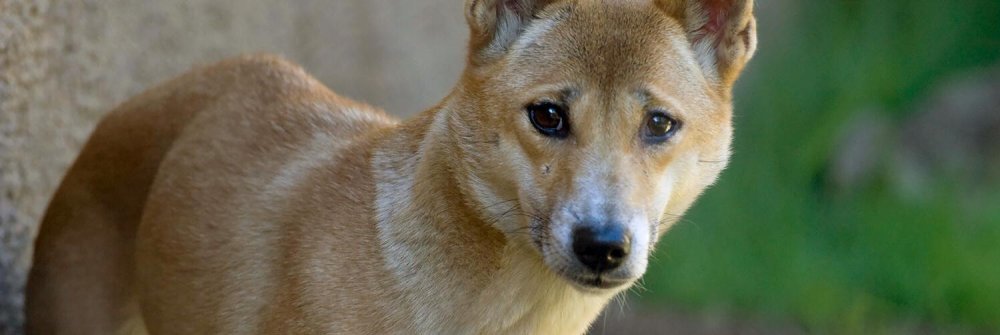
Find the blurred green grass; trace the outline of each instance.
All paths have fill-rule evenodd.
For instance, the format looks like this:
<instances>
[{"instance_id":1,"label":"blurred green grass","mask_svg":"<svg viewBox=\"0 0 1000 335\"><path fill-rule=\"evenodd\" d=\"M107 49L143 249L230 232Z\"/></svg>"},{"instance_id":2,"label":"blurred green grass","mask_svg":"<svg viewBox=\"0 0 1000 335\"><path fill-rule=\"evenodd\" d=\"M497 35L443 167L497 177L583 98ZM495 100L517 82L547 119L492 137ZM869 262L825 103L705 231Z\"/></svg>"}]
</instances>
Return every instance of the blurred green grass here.
<instances>
[{"instance_id":1,"label":"blurred green grass","mask_svg":"<svg viewBox=\"0 0 1000 335\"><path fill-rule=\"evenodd\" d=\"M950 75L994 65L1000 60L1000 1L885 0L881 1L810 1L799 4L797 13L783 13L786 26L768 29L779 36L763 39L749 75L740 82L737 92L735 155L729 169L720 180L664 239L646 277L642 301L651 304L668 304L695 310L724 311L787 320L802 324L808 331L823 333L892 333L902 322L950 327L955 331L1000 330L1000 186L970 196L962 187L943 178L931 193L919 199L903 199L887 187L887 175L847 195L834 192L821 182L839 131L847 120L868 106L881 106L889 119L899 122L911 114L916 103ZM968 197L975 197L977 205L968 205ZM761 21L762 32L768 23Z\"/></svg>"}]
</instances>

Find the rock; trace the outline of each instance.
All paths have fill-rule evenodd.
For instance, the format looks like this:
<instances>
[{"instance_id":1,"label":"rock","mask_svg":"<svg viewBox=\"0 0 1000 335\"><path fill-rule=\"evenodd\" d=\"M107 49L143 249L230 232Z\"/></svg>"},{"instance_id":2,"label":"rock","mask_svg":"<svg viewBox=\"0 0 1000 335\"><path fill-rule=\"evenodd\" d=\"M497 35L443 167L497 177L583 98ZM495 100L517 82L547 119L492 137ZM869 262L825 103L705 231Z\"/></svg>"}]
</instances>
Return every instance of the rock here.
<instances>
[{"instance_id":1,"label":"rock","mask_svg":"<svg viewBox=\"0 0 1000 335\"><path fill-rule=\"evenodd\" d=\"M916 103L913 112L896 126L879 109L871 108L859 112L844 125L834 145L827 171L827 180L837 193L851 192L874 182L878 176L884 175L895 192L906 198L918 199L929 193L942 182L960 182L955 187L966 190L987 188L1000 184L1000 65L994 68L954 77L932 90L928 97Z\"/></svg>"},{"instance_id":2,"label":"rock","mask_svg":"<svg viewBox=\"0 0 1000 335\"><path fill-rule=\"evenodd\" d=\"M892 174L900 191L911 197L918 197L932 187L936 181L944 180L962 182L962 187L972 189L996 185L1000 180L1000 66L988 70L956 77L934 90L930 96L916 108L915 115L902 124L892 167L896 173Z\"/></svg>"},{"instance_id":3,"label":"rock","mask_svg":"<svg viewBox=\"0 0 1000 335\"><path fill-rule=\"evenodd\" d=\"M828 183L839 193L850 192L870 183L880 173L885 161L885 155L892 145L892 138L893 126L890 121L880 109L871 108L858 113L845 124L837 138L828 172Z\"/></svg>"}]
</instances>

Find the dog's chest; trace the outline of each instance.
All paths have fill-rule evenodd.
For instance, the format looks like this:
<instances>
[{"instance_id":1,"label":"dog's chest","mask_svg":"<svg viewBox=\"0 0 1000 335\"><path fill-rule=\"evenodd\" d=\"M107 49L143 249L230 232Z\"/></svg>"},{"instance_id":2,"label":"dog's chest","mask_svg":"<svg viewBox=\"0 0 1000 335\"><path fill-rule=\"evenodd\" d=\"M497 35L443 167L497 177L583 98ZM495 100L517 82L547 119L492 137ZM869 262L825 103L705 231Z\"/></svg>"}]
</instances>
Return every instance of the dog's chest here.
<instances>
[{"instance_id":1,"label":"dog's chest","mask_svg":"<svg viewBox=\"0 0 1000 335\"><path fill-rule=\"evenodd\" d=\"M583 293L535 262L514 260L494 275L485 285L475 286L454 277L446 279L437 278L437 285L422 285L426 290L411 293L416 328L422 333L449 334L583 334L613 295L612 293L598 294Z\"/></svg>"}]
</instances>

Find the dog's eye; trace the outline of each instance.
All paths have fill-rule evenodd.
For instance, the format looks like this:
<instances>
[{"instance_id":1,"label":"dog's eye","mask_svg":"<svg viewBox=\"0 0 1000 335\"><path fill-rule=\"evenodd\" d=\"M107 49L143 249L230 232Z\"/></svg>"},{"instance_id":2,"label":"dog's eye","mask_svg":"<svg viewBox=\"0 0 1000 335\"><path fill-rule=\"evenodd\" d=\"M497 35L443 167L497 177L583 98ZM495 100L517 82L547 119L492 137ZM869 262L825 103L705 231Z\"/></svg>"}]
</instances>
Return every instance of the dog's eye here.
<instances>
[{"instance_id":1,"label":"dog's eye","mask_svg":"<svg viewBox=\"0 0 1000 335\"><path fill-rule=\"evenodd\" d=\"M561 138L567 137L569 133L569 121L564 108L554 103L543 102L527 106L526 109L530 120L534 127L541 133L546 136Z\"/></svg>"},{"instance_id":2,"label":"dog's eye","mask_svg":"<svg viewBox=\"0 0 1000 335\"><path fill-rule=\"evenodd\" d=\"M680 122L674 118L665 113L660 111L656 111L649 114L646 120L645 125L644 137L651 143L661 143L667 140L675 134L680 127Z\"/></svg>"}]
</instances>

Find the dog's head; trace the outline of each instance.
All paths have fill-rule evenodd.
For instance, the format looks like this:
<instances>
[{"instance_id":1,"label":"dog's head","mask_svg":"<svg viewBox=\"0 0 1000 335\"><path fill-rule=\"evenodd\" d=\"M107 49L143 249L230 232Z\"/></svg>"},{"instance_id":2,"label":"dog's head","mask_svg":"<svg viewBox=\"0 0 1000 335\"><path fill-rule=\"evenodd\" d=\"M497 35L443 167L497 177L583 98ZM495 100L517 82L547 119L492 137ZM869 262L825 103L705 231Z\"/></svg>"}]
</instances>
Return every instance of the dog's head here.
<instances>
[{"instance_id":1,"label":"dog's head","mask_svg":"<svg viewBox=\"0 0 1000 335\"><path fill-rule=\"evenodd\" d=\"M458 144L462 189L482 215L518 246L537 250L548 267L586 291L619 290L645 273L647 259L659 235L670 226L718 176L728 162L731 138L731 87L756 47L752 0L469 0L465 9L471 29L469 63L457 92L460 103L448 122Z\"/></svg>"}]
</instances>

